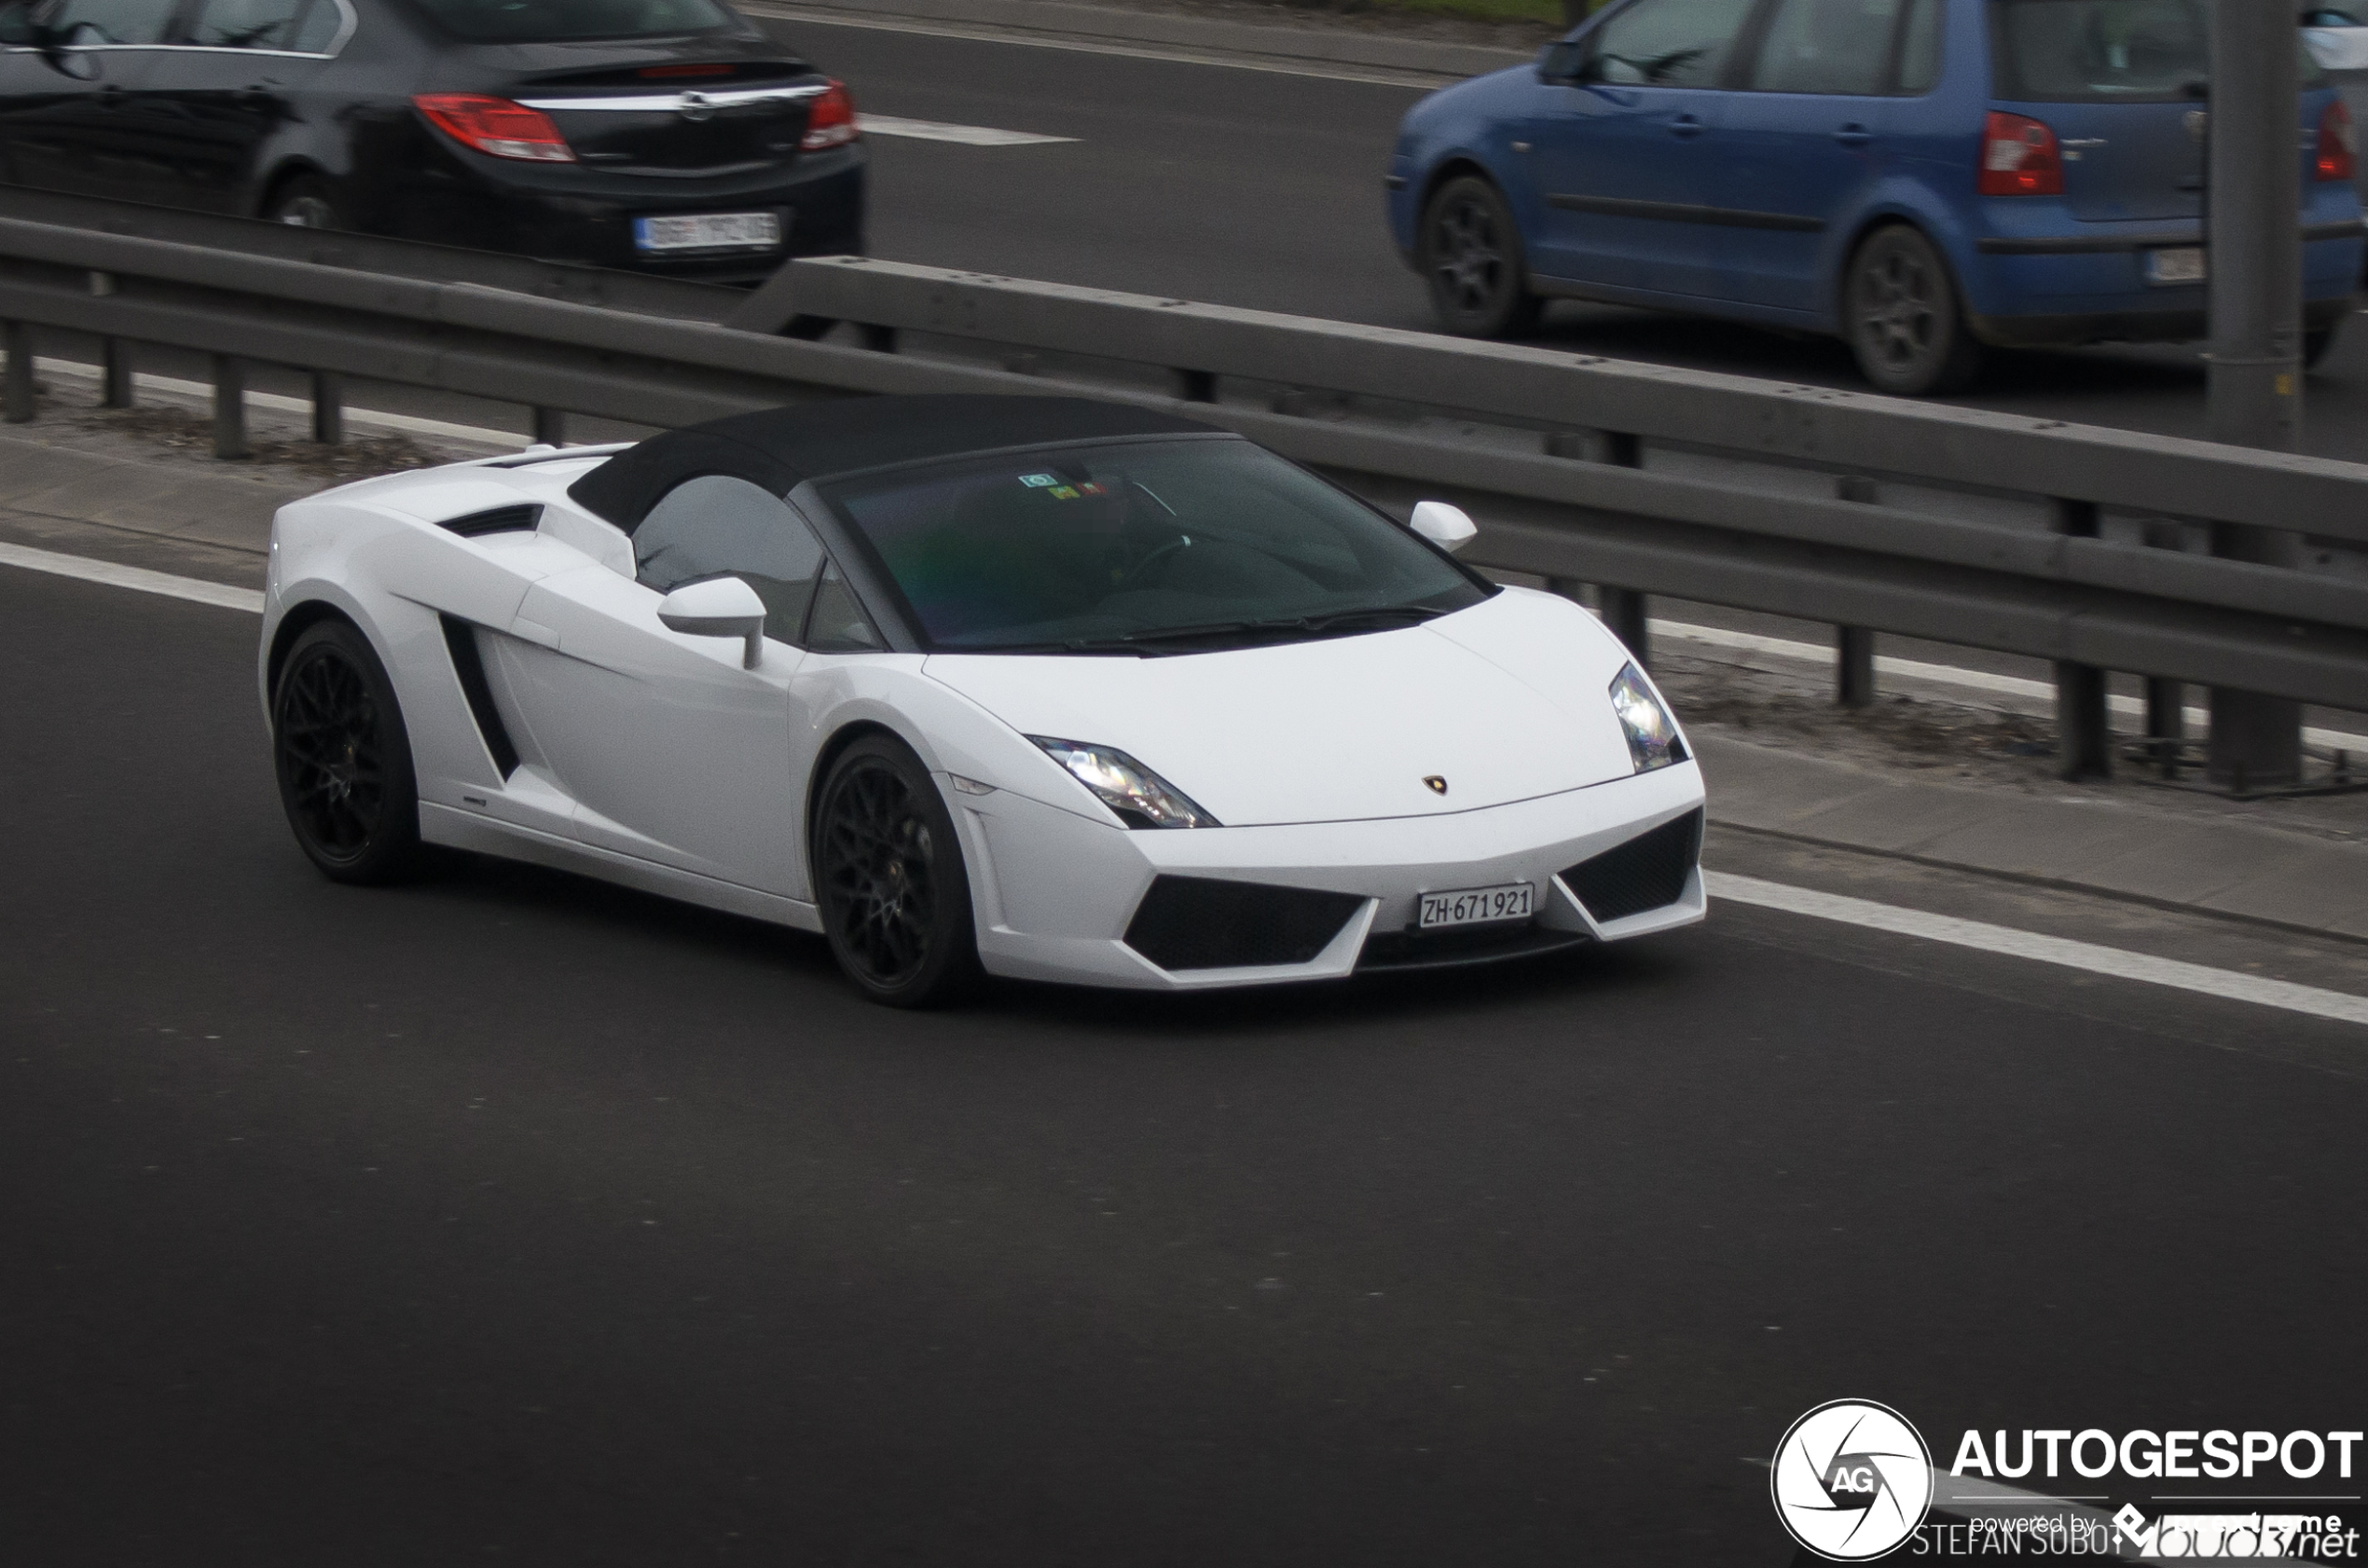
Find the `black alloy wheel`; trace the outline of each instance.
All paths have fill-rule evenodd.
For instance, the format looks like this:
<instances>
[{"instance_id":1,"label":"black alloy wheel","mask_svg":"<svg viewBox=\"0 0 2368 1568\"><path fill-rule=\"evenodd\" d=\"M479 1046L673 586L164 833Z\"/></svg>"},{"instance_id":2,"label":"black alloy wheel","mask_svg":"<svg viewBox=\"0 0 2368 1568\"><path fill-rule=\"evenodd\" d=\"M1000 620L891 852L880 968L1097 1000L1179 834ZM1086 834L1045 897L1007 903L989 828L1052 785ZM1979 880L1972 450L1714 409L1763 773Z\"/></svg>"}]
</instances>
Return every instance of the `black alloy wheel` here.
<instances>
[{"instance_id":1,"label":"black alloy wheel","mask_svg":"<svg viewBox=\"0 0 2368 1568\"><path fill-rule=\"evenodd\" d=\"M348 226L327 184L318 178L303 176L290 182L275 192L264 215L268 220L289 226L325 230L345 229Z\"/></svg>"},{"instance_id":2,"label":"black alloy wheel","mask_svg":"<svg viewBox=\"0 0 2368 1568\"><path fill-rule=\"evenodd\" d=\"M1436 316L1445 331L1459 336L1489 338L1522 336L1536 327L1543 303L1529 288L1521 236L1504 196L1487 180L1466 174L1445 183L1425 209L1418 235L1418 264L1428 286Z\"/></svg>"},{"instance_id":3,"label":"black alloy wheel","mask_svg":"<svg viewBox=\"0 0 2368 1568\"><path fill-rule=\"evenodd\" d=\"M368 884L390 882L409 868L420 848L416 785L407 735L391 683L366 639L348 622L326 619L300 634L282 667L272 701L274 760L283 806L300 846L322 872L339 882Z\"/></svg>"},{"instance_id":4,"label":"black alloy wheel","mask_svg":"<svg viewBox=\"0 0 2368 1568\"><path fill-rule=\"evenodd\" d=\"M856 740L835 760L820 792L815 816L816 879L826 935L841 970L872 998L889 1005L921 1009L951 999L967 988L979 973L970 889L957 830L938 789L914 753L895 738L874 735Z\"/></svg>"},{"instance_id":5,"label":"black alloy wheel","mask_svg":"<svg viewBox=\"0 0 2368 1568\"><path fill-rule=\"evenodd\" d=\"M1948 268L1932 243L1912 227L1895 225L1879 230L1860 246L1850 266L1845 296L1845 327L1863 374L1881 392L1902 396L1959 391L1971 382L1980 367L1981 347L1968 331Z\"/></svg>"}]
</instances>

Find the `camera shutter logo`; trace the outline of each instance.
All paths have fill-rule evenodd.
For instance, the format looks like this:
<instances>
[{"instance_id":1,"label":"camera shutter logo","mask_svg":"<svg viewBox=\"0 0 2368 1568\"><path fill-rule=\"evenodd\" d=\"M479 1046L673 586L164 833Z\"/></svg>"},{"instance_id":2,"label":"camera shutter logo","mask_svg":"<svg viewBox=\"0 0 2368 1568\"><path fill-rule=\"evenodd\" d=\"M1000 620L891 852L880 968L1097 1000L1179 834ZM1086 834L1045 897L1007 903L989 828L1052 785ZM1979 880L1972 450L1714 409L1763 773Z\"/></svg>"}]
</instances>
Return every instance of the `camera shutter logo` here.
<instances>
[{"instance_id":1,"label":"camera shutter logo","mask_svg":"<svg viewBox=\"0 0 2368 1568\"><path fill-rule=\"evenodd\" d=\"M1771 1491L1778 1516L1795 1540L1812 1553L1831 1561L1854 1561L1879 1557L1907 1540L1925 1520L1933 1487L1929 1451L1912 1424L1888 1407L1864 1400L1837 1400L1816 1408L1796 1422L1779 1444L1771 1469Z\"/></svg>"}]
</instances>

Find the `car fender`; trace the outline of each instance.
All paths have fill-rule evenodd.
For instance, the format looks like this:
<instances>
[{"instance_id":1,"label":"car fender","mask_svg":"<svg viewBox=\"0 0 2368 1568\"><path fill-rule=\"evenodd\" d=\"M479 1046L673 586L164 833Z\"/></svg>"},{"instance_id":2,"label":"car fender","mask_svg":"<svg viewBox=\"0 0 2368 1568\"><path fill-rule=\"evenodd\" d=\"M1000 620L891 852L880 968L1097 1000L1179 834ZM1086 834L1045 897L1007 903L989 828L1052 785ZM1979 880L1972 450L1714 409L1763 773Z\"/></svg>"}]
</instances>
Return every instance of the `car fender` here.
<instances>
[{"instance_id":1,"label":"car fender","mask_svg":"<svg viewBox=\"0 0 2368 1568\"><path fill-rule=\"evenodd\" d=\"M1865 237L1888 223L1904 223L1920 230L1940 251L1957 282L1965 308L1977 313L1983 310L1981 272L1973 239L1956 211L1915 173L1894 170L1871 183L1846 222L1832 227L1821 268L1823 328L1830 332L1842 331L1847 267Z\"/></svg>"},{"instance_id":2,"label":"car fender","mask_svg":"<svg viewBox=\"0 0 2368 1568\"><path fill-rule=\"evenodd\" d=\"M1535 63L1525 62L1442 89L1416 103L1403 118L1390 172L1406 183L1390 190L1388 207L1393 234L1402 253L1411 259L1420 213L1431 192L1459 167L1468 166L1488 178L1503 192L1524 231L1538 221L1542 212L1510 146L1535 119L1539 106L1530 99L1541 87Z\"/></svg>"}]
</instances>

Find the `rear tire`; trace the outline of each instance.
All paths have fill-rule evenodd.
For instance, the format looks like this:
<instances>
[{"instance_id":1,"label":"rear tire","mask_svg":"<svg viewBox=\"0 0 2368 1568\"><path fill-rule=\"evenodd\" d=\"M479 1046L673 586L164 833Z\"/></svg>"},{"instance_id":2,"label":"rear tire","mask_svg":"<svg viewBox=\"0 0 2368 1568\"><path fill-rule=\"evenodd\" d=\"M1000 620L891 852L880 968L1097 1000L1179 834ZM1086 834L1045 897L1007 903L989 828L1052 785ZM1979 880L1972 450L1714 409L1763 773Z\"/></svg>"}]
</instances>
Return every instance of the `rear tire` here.
<instances>
[{"instance_id":1,"label":"rear tire","mask_svg":"<svg viewBox=\"0 0 2368 1568\"><path fill-rule=\"evenodd\" d=\"M813 829L815 879L825 934L841 970L869 998L890 1006L919 1009L952 1001L971 988L980 974L969 884L960 842L950 813L933 780L910 749L889 736L873 735L856 740L834 761L819 793Z\"/></svg>"},{"instance_id":2,"label":"rear tire","mask_svg":"<svg viewBox=\"0 0 2368 1568\"><path fill-rule=\"evenodd\" d=\"M366 638L349 622L324 619L301 633L286 656L274 689L271 712L275 768L284 810L300 846L322 873L337 882L367 885L392 882L413 868L420 853L418 796L407 733L392 683Z\"/></svg>"},{"instance_id":3,"label":"rear tire","mask_svg":"<svg viewBox=\"0 0 2368 1568\"><path fill-rule=\"evenodd\" d=\"M337 231L351 227L329 184L317 176L306 175L289 181L273 193L262 215L268 221L294 227Z\"/></svg>"},{"instance_id":4,"label":"rear tire","mask_svg":"<svg viewBox=\"0 0 2368 1568\"><path fill-rule=\"evenodd\" d=\"M1528 289L1524 244L1508 205L1493 183L1467 174L1446 182L1424 209L1417 238L1418 265L1428 287L1435 314L1444 331L1457 336L1495 338L1523 336L1535 329L1544 303Z\"/></svg>"},{"instance_id":5,"label":"rear tire","mask_svg":"<svg viewBox=\"0 0 2368 1568\"><path fill-rule=\"evenodd\" d=\"M1896 395L1911 396L1956 392L1970 384L1980 368L1983 350L1968 330L1953 280L1940 254L1921 233L1902 224L1878 229L1853 254L1846 277L1843 300L1844 328L1863 373L1879 391Z\"/></svg>"}]
</instances>

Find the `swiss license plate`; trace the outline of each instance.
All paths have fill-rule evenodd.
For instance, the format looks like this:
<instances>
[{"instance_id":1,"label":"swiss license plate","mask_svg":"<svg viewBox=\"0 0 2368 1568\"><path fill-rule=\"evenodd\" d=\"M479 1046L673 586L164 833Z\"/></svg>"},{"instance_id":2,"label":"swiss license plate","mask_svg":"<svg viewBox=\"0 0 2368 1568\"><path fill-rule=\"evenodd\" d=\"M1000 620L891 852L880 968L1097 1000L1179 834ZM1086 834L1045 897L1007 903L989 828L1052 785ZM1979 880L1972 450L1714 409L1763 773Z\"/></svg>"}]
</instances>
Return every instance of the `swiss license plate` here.
<instances>
[{"instance_id":1,"label":"swiss license plate","mask_svg":"<svg viewBox=\"0 0 2368 1568\"><path fill-rule=\"evenodd\" d=\"M1425 929L1526 919L1533 915L1533 886L1525 883L1424 894L1419 901L1418 928Z\"/></svg>"},{"instance_id":2,"label":"swiss license plate","mask_svg":"<svg viewBox=\"0 0 2368 1568\"><path fill-rule=\"evenodd\" d=\"M2184 284L2204 282L2207 276L2205 252L2200 246L2152 249L2146 255L2146 278L2150 283L2157 285Z\"/></svg>"},{"instance_id":3,"label":"swiss license plate","mask_svg":"<svg viewBox=\"0 0 2368 1568\"><path fill-rule=\"evenodd\" d=\"M781 220L776 213L740 213L636 218L632 221L636 249L645 253L709 249L773 249L781 241Z\"/></svg>"}]
</instances>

